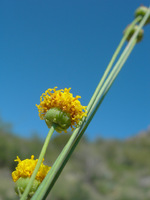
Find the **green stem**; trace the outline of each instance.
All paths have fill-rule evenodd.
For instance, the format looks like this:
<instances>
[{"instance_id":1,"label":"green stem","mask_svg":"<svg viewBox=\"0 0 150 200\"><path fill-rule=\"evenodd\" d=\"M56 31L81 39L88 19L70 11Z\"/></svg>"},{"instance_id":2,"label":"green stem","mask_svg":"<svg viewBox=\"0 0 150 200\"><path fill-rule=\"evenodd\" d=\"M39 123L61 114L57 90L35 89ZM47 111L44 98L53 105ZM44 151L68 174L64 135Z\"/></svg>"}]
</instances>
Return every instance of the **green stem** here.
<instances>
[{"instance_id":1,"label":"green stem","mask_svg":"<svg viewBox=\"0 0 150 200\"><path fill-rule=\"evenodd\" d=\"M135 45L137 41L135 38L131 43L129 43L122 54L114 67L109 75L107 79L103 85L98 95L97 94L97 98L96 98L94 103L93 104L91 109L87 118L87 122L88 120L88 118L91 114L93 110L105 91L112 83L116 77L123 66L124 63L127 59L132 50ZM116 73L117 71L118 73Z\"/></svg>"},{"instance_id":2,"label":"green stem","mask_svg":"<svg viewBox=\"0 0 150 200\"><path fill-rule=\"evenodd\" d=\"M116 68L111 75L113 79L109 78L111 79L105 81L106 78L111 68L110 66L114 63L113 59L112 62L107 70L104 74L103 80L101 81L100 82L94 94L91 99L87 109L89 113L88 115L91 114L91 115L83 128L82 130L82 128L84 121L85 120L82 121L81 126L76 129L73 133L70 139L57 159L48 174L45 178L42 183L39 187L35 194L32 198L32 200L38 200L45 199L48 193L52 187L56 180L66 163L69 158L70 153L71 154L75 147L76 142L78 143L82 135L85 131L88 125L92 119L99 106L102 102L113 82L119 72L121 68L119 70ZM122 64L123 65L128 56L128 51L132 50L132 47L130 50L130 48L133 44L140 29L144 24L143 20L144 21L147 17L144 17L140 24L140 28L139 29L134 35L130 42L129 41L130 45L128 43L128 50L125 51L123 55L125 55L120 58L120 63L118 63L118 66ZM98 95L101 90L102 84L103 86L103 91L104 92L99 95ZM95 110L93 106L93 105L95 101ZM120 53L119 52L118 50L116 54ZM98 101L97 105L96 106L96 101ZM124 60L125 56L127 56L126 59L125 58ZM100 95L102 97L99 99Z\"/></svg>"},{"instance_id":3,"label":"green stem","mask_svg":"<svg viewBox=\"0 0 150 200\"><path fill-rule=\"evenodd\" d=\"M78 137L76 137L77 134L75 133L73 138L70 140L69 140L62 153L61 152L59 159L58 157L54 165L50 171L51 177L50 175L48 180L48 176L44 179L46 187L45 185L42 192L41 190L39 195L38 193L38 198L36 197L37 200L44 199L45 199L48 194L48 192L47 191L44 195L44 191L50 190L53 186L62 170L72 153L80 140L82 136L92 119L96 112L103 100L111 86L116 77L121 69L121 68L131 52L136 43L136 39L134 43L132 41L132 45L128 45L125 50L125 52L121 58L120 58L116 64L117 67L115 69L120 65L120 66L119 70L118 70L113 70L112 74L110 74L108 78L112 77L111 83L110 81L108 84L108 85L103 84L102 90L105 91L103 95L103 96L99 102L99 103L96 107L97 102L99 98L99 94L97 97L97 101L94 102L95 109L94 111L88 120L87 120L85 125ZM78 132L80 131L76 129L74 132ZM59 166L60 164L61 162L61 167ZM116 71L116 73L115 75L114 73ZM114 77L113 78L113 73L114 75ZM89 114L91 113L90 111ZM52 180L51 182L49 181ZM124 59L123 57L124 55Z\"/></svg>"},{"instance_id":4,"label":"green stem","mask_svg":"<svg viewBox=\"0 0 150 200\"><path fill-rule=\"evenodd\" d=\"M32 200L37 199L35 200L39 200L43 198L44 197L44 193L49 187L49 183L51 187L55 181L54 177L58 175L56 174L59 173L60 167L60 166L66 158L67 155L72 145L76 140L77 136L80 131L82 127L82 124L80 127L76 128L67 144L64 148L60 155L59 156L56 160L54 164L48 174L43 181L41 185L35 194L32 198ZM101 94L97 96L94 102L93 101L94 106L96 105L98 100L103 93L105 90L107 86L107 84L104 84L102 87L100 92L98 93ZM116 69L119 65L120 64L122 59L125 54L129 49L130 45L127 46L129 47L126 47L125 51L116 64L116 67L113 67ZM94 115L87 120L86 125L87 125L83 132L85 131L88 125L92 119ZM116 71L114 70L113 69L108 78L109 79L108 84L109 82L113 76L113 73ZM93 111L89 110L89 114ZM45 186L46 187L42 187L43 183ZM52 180L52 183L50 184L50 180ZM96 111L98 109L97 107ZM102 90L103 92L101 92Z\"/></svg>"},{"instance_id":5,"label":"green stem","mask_svg":"<svg viewBox=\"0 0 150 200\"><path fill-rule=\"evenodd\" d=\"M102 89L103 90L103 94L99 96L99 94L93 106L93 111L91 111L89 119L88 118L87 122L83 128L81 132L85 132L86 129L94 116L102 102L112 85L117 76L122 68L127 59L131 53L131 52L135 46L137 41L136 38L129 47L128 45L128 50L122 59L121 58L119 63L119 60L113 68L118 67L111 75L110 73L111 78L107 85L104 85ZM82 134L83 136L83 133Z\"/></svg>"},{"instance_id":6,"label":"green stem","mask_svg":"<svg viewBox=\"0 0 150 200\"><path fill-rule=\"evenodd\" d=\"M128 48L128 50L120 63L120 64L116 70L116 71L113 76L111 80L106 89L106 92L109 90L112 84L119 73L126 61L131 53L137 42L137 41L135 38L134 40Z\"/></svg>"},{"instance_id":7,"label":"green stem","mask_svg":"<svg viewBox=\"0 0 150 200\"><path fill-rule=\"evenodd\" d=\"M100 81L90 101L87 107L87 111L89 112L92 106L94 101L95 101L96 97L98 94L103 84L111 69L119 53L127 38L130 32L136 23L140 21L142 17L140 16L138 16L131 24L129 28L125 33L123 36L123 37L120 42L110 61Z\"/></svg>"},{"instance_id":8,"label":"green stem","mask_svg":"<svg viewBox=\"0 0 150 200\"><path fill-rule=\"evenodd\" d=\"M58 171L57 172L55 176L55 179L52 180L51 184L50 184L48 189L51 190L51 189L59 176L65 165L69 159L73 152L79 142L81 138L88 126L95 114L97 110L103 101L105 97L112 85L119 72L127 59L133 49L136 44L136 39L132 44L132 46L127 50L129 50L120 64L120 65L113 78L107 87L101 99L95 108L95 109L91 116L87 121L81 132L76 139L69 152L62 164ZM48 191L47 191L44 197L45 198L41 198L44 200L47 197L48 193Z\"/></svg>"},{"instance_id":9,"label":"green stem","mask_svg":"<svg viewBox=\"0 0 150 200\"><path fill-rule=\"evenodd\" d=\"M32 175L28 184L20 200L26 200L32 185L38 171L45 155L50 139L55 129L55 126L52 126L49 131L46 138L40 154L38 161Z\"/></svg>"},{"instance_id":10,"label":"green stem","mask_svg":"<svg viewBox=\"0 0 150 200\"><path fill-rule=\"evenodd\" d=\"M104 89L109 82L113 76L115 70L116 70L120 63L123 58L127 52L128 50L132 45L133 42L134 44L134 40L138 37L137 36L140 30L144 25L146 21L150 14L150 9L149 9L146 14L143 18L138 27L138 28L135 33L134 33L127 46L120 57L118 61L111 72L109 76L105 82L103 86L104 86L103 89L101 87L98 93L98 98L94 98L98 100L104 91L106 89ZM94 107L96 103L97 102L94 102L91 107L90 109L90 113L89 111L87 118L87 120L90 114L91 114L92 110ZM130 25L129 31L131 30L130 28L132 28L132 25L131 27ZM138 22L140 19L141 18L137 18Z\"/></svg>"},{"instance_id":11,"label":"green stem","mask_svg":"<svg viewBox=\"0 0 150 200\"><path fill-rule=\"evenodd\" d=\"M77 128L76 128L69 140L67 144L65 146L58 158L56 160L52 167L45 178L44 179L42 183L40 185L38 189L32 198L32 200L40 200L44 197L45 193L49 186L50 180L54 178L56 174L59 169L59 167L65 158L65 155L66 157L68 151L69 151L71 146L74 142L77 135L77 134L81 128L81 126ZM43 186L44 184L44 188Z\"/></svg>"}]
</instances>

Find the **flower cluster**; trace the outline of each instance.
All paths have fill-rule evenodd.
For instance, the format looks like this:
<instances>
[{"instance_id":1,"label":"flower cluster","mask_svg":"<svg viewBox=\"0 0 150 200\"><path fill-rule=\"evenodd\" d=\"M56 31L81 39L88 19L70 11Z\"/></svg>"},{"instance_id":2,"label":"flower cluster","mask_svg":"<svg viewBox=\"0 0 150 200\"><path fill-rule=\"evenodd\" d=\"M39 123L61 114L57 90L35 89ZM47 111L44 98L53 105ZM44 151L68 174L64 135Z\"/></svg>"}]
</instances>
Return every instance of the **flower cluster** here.
<instances>
[{"instance_id":1,"label":"flower cluster","mask_svg":"<svg viewBox=\"0 0 150 200\"><path fill-rule=\"evenodd\" d=\"M19 157L17 155L17 159L13 160L18 162L18 164L15 171L12 172L12 177L14 182L16 182L20 177L24 178L31 177L32 174L34 170L37 163L38 159L34 160L34 156L32 154L31 159L26 159L22 161L21 161ZM41 183L43 179L44 179L51 167L47 166L42 163L36 176L36 180L39 180Z\"/></svg>"},{"instance_id":2,"label":"flower cluster","mask_svg":"<svg viewBox=\"0 0 150 200\"><path fill-rule=\"evenodd\" d=\"M57 90L56 89L57 87L53 88L55 89L49 89L45 91L40 98L40 104L38 105L36 104L37 107L39 112L39 116L41 120L45 119L45 115L47 112L48 111L53 108L57 108L61 110L63 112L68 114L70 118L71 122L70 123L72 129L78 125L79 121L84 117L82 116L86 116L86 106L82 106L79 100L77 99L82 98L79 96L73 97L72 93L70 93L70 89L72 88L66 89L68 88Z\"/></svg>"}]
</instances>

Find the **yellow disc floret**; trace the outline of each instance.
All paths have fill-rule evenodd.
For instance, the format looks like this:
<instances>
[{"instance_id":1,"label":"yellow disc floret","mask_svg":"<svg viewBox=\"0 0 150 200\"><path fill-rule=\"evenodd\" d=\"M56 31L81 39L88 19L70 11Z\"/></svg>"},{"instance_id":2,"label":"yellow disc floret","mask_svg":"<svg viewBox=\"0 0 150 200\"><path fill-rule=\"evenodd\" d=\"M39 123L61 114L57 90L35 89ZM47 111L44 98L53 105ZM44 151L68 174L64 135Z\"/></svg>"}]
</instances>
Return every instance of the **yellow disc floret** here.
<instances>
[{"instance_id":1,"label":"yellow disc floret","mask_svg":"<svg viewBox=\"0 0 150 200\"><path fill-rule=\"evenodd\" d=\"M17 155L17 159L13 160L18 162L18 164L15 171L12 172L12 177L14 182L16 182L20 177L24 178L31 177L32 174L34 170L37 163L38 159L34 160L34 156L32 154L31 159L26 159L22 161L21 161L19 157ZM47 166L42 163L36 176L36 180L39 180L41 183L43 179L44 179L51 167Z\"/></svg>"},{"instance_id":2,"label":"yellow disc floret","mask_svg":"<svg viewBox=\"0 0 150 200\"><path fill-rule=\"evenodd\" d=\"M40 104L38 105L36 105L38 109L39 113L39 116L41 120L45 119L45 116L46 112L53 108L57 108L66 113L69 114L71 121L71 126L72 128L76 127L79 122L83 117L84 116L86 116L86 106L82 106L79 100L77 99L82 98L79 96L73 97L72 93L70 93L70 89L72 88L66 89L68 88L57 90L56 89L57 87L53 88L55 89L49 89L45 91L40 98Z\"/></svg>"}]
</instances>

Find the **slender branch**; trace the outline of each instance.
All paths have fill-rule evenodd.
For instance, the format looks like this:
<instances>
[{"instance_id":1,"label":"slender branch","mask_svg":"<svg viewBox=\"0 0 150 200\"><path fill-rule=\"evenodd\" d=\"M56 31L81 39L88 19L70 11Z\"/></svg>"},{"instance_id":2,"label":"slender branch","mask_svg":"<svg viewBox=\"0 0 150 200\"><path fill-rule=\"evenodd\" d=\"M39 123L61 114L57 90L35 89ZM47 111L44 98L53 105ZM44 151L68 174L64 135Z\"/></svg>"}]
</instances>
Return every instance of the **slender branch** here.
<instances>
[{"instance_id":1,"label":"slender branch","mask_svg":"<svg viewBox=\"0 0 150 200\"><path fill-rule=\"evenodd\" d=\"M46 138L42 149L37 163L32 175L28 184L20 200L26 200L27 197L32 186L34 180L39 169L45 155L50 139L55 129L55 126L52 126L48 133Z\"/></svg>"},{"instance_id":2,"label":"slender branch","mask_svg":"<svg viewBox=\"0 0 150 200\"><path fill-rule=\"evenodd\" d=\"M104 77L102 78L104 79L99 85L99 86L96 90L88 106L88 115L90 116L83 127L84 120L82 121L81 126L76 129L73 133L70 139L57 159L48 174L45 178L42 183L39 187L35 194L32 198L32 200L38 200L45 199L48 193L57 179L57 178L62 170L74 149L76 145L85 131L88 125L92 119L95 113L109 90L111 86L126 60L131 52L132 48L131 49L132 45L134 48L134 41L136 44L136 38L140 29L141 29L149 15L150 11L149 10L142 20L138 29L131 39L128 45L128 47L123 53L121 58L120 56L120 62L119 60L110 74L106 80L106 78L109 72L106 72ZM95 107L93 107L93 104L95 104ZM111 69L107 70L110 71L110 70Z\"/></svg>"},{"instance_id":3,"label":"slender branch","mask_svg":"<svg viewBox=\"0 0 150 200\"><path fill-rule=\"evenodd\" d=\"M100 81L90 101L87 107L87 111L89 112L90 111L95 100L103 84L111 69L119 53L125 42L127 38L130 33L130 32L136 23L140 21L142 17L140 16L138 16L131 24L129 28L123 36L123 37L120 42L110 61Z\"/></svg>"}]
</instances>

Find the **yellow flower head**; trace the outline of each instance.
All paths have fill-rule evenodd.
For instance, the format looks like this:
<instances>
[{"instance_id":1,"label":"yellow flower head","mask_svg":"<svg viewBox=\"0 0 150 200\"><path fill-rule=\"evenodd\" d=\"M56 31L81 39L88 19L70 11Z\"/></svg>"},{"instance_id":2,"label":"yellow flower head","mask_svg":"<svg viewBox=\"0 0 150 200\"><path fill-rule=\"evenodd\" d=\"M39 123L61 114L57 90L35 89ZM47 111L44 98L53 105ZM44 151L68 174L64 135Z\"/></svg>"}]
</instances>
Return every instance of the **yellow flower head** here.
<instances>
[{"instance_id":1,"label":"yellow flower head","mask_svg":"<svg viewBox=\"0 0 150 200\"><path fill-rule=\"evenodd\" d=\"M12 177L14 182L16 182L20 177L24 178L31 177L32 174L34 170L37 163L38 159L34 160L34 156L32 154L31 159L26 159L22 161L21 161L19 157L17 155L17 159L13 160L18 162L18 164L15 171L12 172ZM42 163L36 176L36 180L38 180L42 182L43 178L44 179L51 167L47 166Z\"/></svg>"},{"instance_id":2,"label":"yellow flower head","mask_svg":"<svg viewBox=\"0 0 150 200\"><path fill-rule=\"evenodd\" d=\"M60 109L60 110L68 115L71 121L70 124L72 128L76 127L79 122L83 117L84 116L86 116L86 106L82 106L79 100L77 99L82 98L79 96L73 97L72 93L70 93L70 89L72 88L66 89L68 88L57 90L56 89L57 87L53 88L55 89L49 89L45 91L40 98L40 104L38 105L36 105L38 109L39 113L39 116L41 120L45 119L45 115L50 109L55 108ZM65 129L64 130L65 132Z\"/></svg>"}]
</instances>

